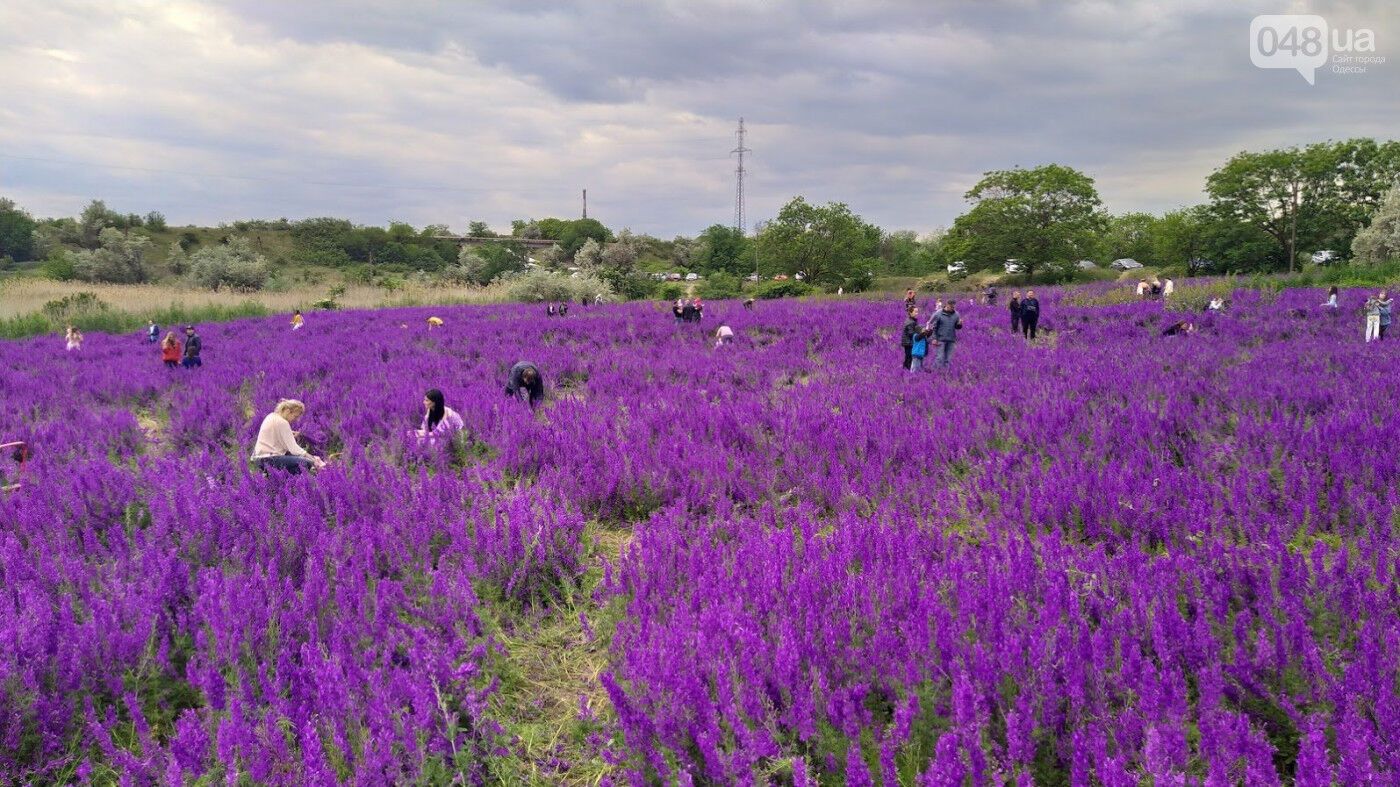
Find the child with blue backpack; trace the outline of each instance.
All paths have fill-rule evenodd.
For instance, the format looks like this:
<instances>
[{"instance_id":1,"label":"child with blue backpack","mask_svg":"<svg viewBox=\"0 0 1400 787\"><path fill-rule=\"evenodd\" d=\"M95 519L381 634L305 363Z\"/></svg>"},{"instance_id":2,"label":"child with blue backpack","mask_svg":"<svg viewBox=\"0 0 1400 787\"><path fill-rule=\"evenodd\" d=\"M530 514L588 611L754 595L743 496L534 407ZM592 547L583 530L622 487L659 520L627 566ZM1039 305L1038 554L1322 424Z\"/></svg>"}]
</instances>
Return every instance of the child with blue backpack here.
<instances>
[{"instance_id":1,"label":"child with blue backpack","mask_svg":"<svg viewBox=\"0 0 1400 787\"><path fill-rule=\"evenodd\" d=\"M923 361L927 354L929 332L926 330L921 330L914 334L910 352L911 356L910 371L916 373L922 371Z\"/></svg>"}]
</instances>

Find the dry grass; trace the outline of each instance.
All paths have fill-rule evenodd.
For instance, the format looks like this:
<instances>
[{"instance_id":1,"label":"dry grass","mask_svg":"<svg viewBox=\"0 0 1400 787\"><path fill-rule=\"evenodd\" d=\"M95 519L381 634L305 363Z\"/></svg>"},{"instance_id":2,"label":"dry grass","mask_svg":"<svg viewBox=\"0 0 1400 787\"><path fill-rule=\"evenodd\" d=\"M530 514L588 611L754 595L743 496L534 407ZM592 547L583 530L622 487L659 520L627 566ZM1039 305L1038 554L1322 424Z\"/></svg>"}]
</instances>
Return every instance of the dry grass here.
<instances>
[{"instance_id":1,"label":"dry grass","mask_svg":"<svg viewBox=\"0 0 1400 787\"><path fill-rule=\"evenodd\" d=\"M39 312L46 303L80 292L91 292L114 309L135 314L164 310L175 306L191 309L212 306L232 308L252 300L262 304L274 312L289 312L293 309L308 309L311 304L326 297L328 289L325 285L308 286L282 291L265 291L250 293L204 290L160 284L124 285L63 282L38 278L0 279L0 320ZM493 287L483 288L407 285L403 289L392 292L368 286L351 286L336 299L342 308L363 309L432 304L488 303L504 301L504 290Z\"/></svg>"}]
</instances>

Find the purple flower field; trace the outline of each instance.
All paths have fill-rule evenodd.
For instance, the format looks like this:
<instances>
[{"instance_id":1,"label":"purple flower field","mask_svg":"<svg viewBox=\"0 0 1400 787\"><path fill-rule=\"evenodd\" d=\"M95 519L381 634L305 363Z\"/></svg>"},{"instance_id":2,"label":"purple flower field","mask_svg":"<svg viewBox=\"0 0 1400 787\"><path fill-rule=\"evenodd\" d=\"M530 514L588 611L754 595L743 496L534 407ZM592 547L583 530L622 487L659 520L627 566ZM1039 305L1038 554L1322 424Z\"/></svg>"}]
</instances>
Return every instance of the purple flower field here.
<instances>
[{"instance_id":1,"label":"purple flower field","mask_svg":"<svg viewBox=\"0 0 1400 787\"><path fill-rule=\"evenodd\" d=\"M1321 291L1236 292L1229 312L1196 318L1197 334L1162 338L1162 305L1074 306L1065 292L1045 291L1039 342L1011 335L1004 307L961 306L966 326L949 369L914 375L900 369L898 301L712 303L701 325L680 325L657 303L596 307L551 320L533 305L314 314L293 334L282 317L202 326L204 368L167 370L142 337L94 335L72 354L54 337L0 344L0 439L33 443L19 490L0 497L0 783L484 784L519 780L522 742L509 706L522 695L511 648L550 618L574 618L604 666L580 686L567 746L530 772L537 783L572 782L583 765L606 784L1390 785L1400 780L1400 390L1394 341L1363 345L1358 292L1344 293L1340 316L1319 308ZM247 459L261 419L281 397L304 400L303 445L335 460L315 476L250 473ZM423 392L436 386L467 423L464 438L446 450L415 445ZM549 397L538 413L502 396L508 368L524 358L543 369ZM716 350L712 332L725 322L737 341Z\"/></svg>"}]
</instances>

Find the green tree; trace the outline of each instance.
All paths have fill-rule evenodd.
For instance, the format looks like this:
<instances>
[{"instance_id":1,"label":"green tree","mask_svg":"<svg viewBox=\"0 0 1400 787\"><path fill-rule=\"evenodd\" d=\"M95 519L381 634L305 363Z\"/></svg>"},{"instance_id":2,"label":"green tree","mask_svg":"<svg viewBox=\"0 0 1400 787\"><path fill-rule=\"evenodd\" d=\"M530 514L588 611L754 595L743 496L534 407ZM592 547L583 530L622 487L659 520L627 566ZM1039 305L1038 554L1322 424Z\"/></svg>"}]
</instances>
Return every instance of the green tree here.
<instances>
[{"instance_id":1,"label":"green tree","mask_svg":"<svg viewBox=\"0 0 1400 787\"><path fill-rule=\"evenodd\" d=\"M1157 256L1155 245L1158 218L1148 213L1132 212L1108 217L1097 244L1097 255L1099 259L1108 261L1129 257L1145 264L1169 264L1168 260Z\"/></svg>"},{"instance_id":2,"label":"green tree","mask_svg":"<svg viewBox=\"0 0 1400 787\"><path fill-rule=\"evenodd\" d=\"M152 211L146 214L144 221L146 227L155 232L164 232L167 228L167 223L165 215L158 211Z\"/></svg>"},{"instance_id":3,"label":"green tree","mask_svg":"<svg viewBox=\"0 0 1400 787\"><path fill-rule=\"evenodd\" d=\"M829 288L850 287L854 282L867 278L869 259L877 256L882 235L880 228L865 221L844 204L834 202L821 206L813 205L799 195L784 206L776 218L765 225L757 237L757 248L764 267L804 278L808 283Z\"/></svg>"},{"instance_id":4,"label":"green tree","mask_svg":"<svg viewBox=\"0 0 1400 787\"><path fill-rule=\"evenodd\" d=\"M80 242L85 248L92 249L98 247L100 235L103 229L118 224L121 217L107 208L104 202L100 200L92 200L84 209L80 215L78 224L80 231Z\"/></svg>"},{"instance_id":5,"label":"green tree","mask_svg":"<svg viewBox=\"0 0 1400 787\"><path fill-rule=\"evenodd\" d=\"M145 251L150 241L145 236L137 234L129 235L113 227L107 227L100 232L98 237L99 249L79 251L74 258L74 268L78 278L86 281L110 283L143 283L149 280L149 272L145 259Z\"/></svg>"},{"instance_id":6,"label":"green tree","mask_svg":"<svg viewBox=\"0 0 1400 787\"><path fill-rule=\"evenodd\" d=\"M1019 259L1028 278L1033 276L1037 267L1047 262L1079 259L1087 253L1103 224L1100 208L1101 202L1091 177L1071 168L1053 164L1028 170L1020 168L988 172L965 196L974 206L957 219L945 239L943 255L951 260L966 260L971 269L986 269L1000 266L1007 258Z\"/></svg>"},{"instance_id":7,"label":"green tree","mask_svg":"<svg viewBox=\"0 0 1400 787\"><path fill-rule=\"evenodd\" d=\"M754 266L749 240L741 230L715 223L698 236L687 260L690 266L709 273L723 272L738 276L743 276L753 272Z\"/></svg>"},{"instance_id":8,"label":"green tree","mask_svg":"<svg viewBox=\"0 0 1400 787\"><path fill-rule=\"evenodd\" d=\"M190 278L200 286L215 290L228 289L239 291L254 291L262 288L270 274L266 259L254 249L246 238L234 237L227 243L203 248L191 255L189 260Z\"/></svg>"},{"instance_id":9,"label":"green tree","mask_svg":"<svg viewBox=\"0 0 1400 787\"><path fill-rule=\"evenodd\" d=\"M470 221L467 235L474 237L491 237L495 234L490 227L485 221Z\"/></svg>"},{"instance_id":10,"label":"green tree","mask_svg":"<svg viewBox=\"0 0 1400 787\"><path fill-rule=\"evenodd\" d=\"M1400 185L1390 190L1385 200L1378 208L1372 217L1369 224L1356 235L1351 247L1355 260L1367 264L1379 264L1400 259Z\"/></svg>"},{"instance_id":11,"label":"green tree","mask_svg":"<svg viewBox=\"0 0 1400 787\"><path fill-rule=\"evenodd\" d=\"M19 209L13 201L0 197L0 258L7 257L15 261L26 261L34 259L36 250L35 231L37 224L27 213Z\"/></svg>"}]
</instances>

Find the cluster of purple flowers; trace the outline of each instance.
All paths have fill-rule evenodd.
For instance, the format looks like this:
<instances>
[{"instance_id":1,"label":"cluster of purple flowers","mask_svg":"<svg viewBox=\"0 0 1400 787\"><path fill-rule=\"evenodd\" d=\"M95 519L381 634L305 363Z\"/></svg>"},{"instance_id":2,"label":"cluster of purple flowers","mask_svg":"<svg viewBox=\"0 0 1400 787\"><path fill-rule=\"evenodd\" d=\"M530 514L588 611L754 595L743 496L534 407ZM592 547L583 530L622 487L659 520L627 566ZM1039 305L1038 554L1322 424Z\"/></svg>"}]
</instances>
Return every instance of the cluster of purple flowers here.
<instances>
[{"instance_id":1,"label":"cluster of purple flowers","mask_svg":"<svg viewBox=\"0 0 1400 787\"><path fill-rule=\"evenodd\" d=\"M0 344L0 436L34 446L20 489L0 500L0 770L11 781L101 780L395 783L451 772L482 782L511 743L488 712L505 646L492 639L483 604L527 614L572 594L588 570L588 522L631 528L632 541L597 589L594 622L609 642L610 758L620 781L677 783L1016 784L1352 784L1400 779L1400 518L1400 419L1390 345L1357 342L1356 322L1317 307L1318 292L1235 293L1230 311L1200 317L1193 335L1162 338L1162 304L1080 307L1058 292L1043 292L1042 340L1030 345L1007 330L1004 308L967 305L955 364L933 376L902 373L897 302L711 303L737 340L716 353L707 334L646 303L593 309L561 324L526 306L439 308L448 325L428 333L421 310L328 314L294 334L278 318L204 326L204 367L172 372L136 337L90 335L81 354L50 351L51 339ZM286 396L304 400L303 441L337 460L314 477L250 473L245 462L261 417ZM440 388L467 425L463 442L447 451L411 440L426 388ZM524 357L544 371L553 401L536 413L500 395L507 369Z\"/></svg>"}]
</instances>

